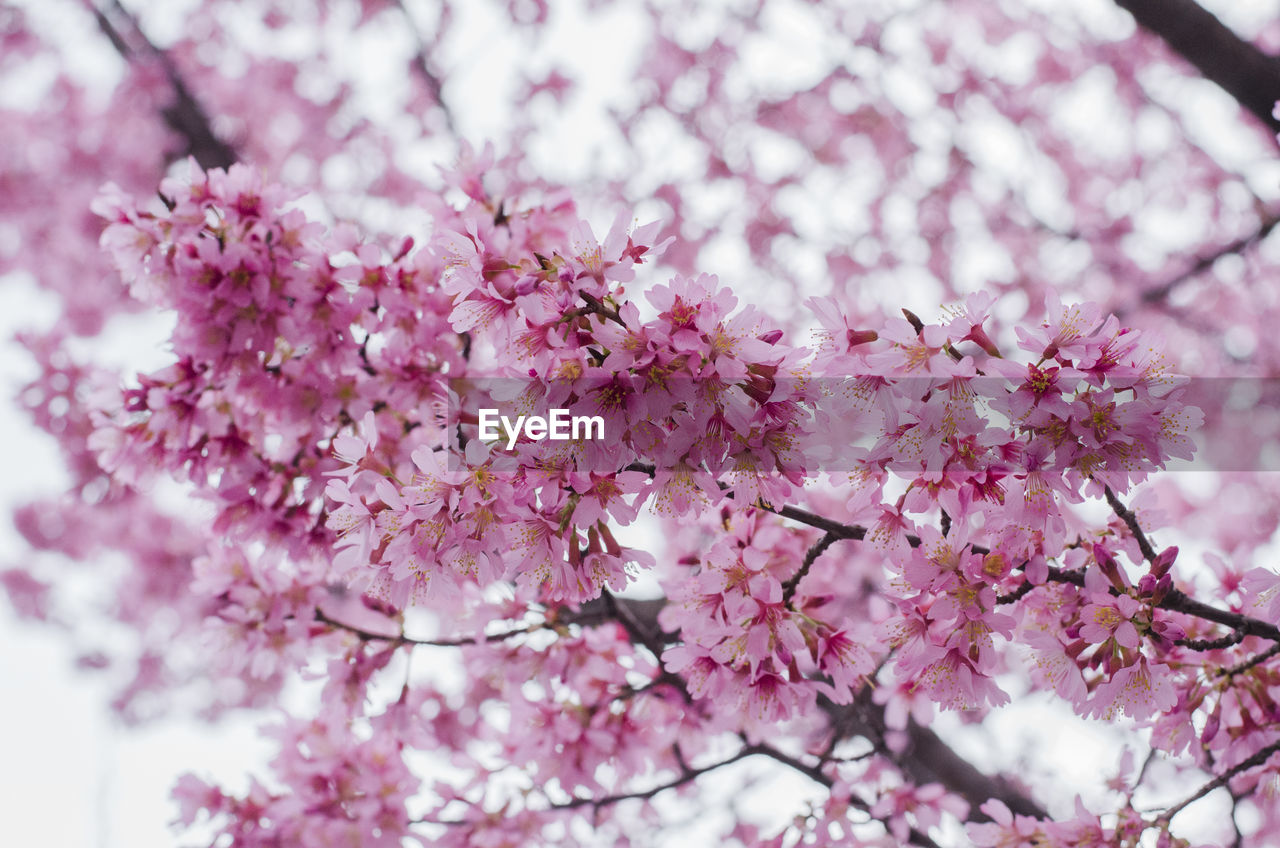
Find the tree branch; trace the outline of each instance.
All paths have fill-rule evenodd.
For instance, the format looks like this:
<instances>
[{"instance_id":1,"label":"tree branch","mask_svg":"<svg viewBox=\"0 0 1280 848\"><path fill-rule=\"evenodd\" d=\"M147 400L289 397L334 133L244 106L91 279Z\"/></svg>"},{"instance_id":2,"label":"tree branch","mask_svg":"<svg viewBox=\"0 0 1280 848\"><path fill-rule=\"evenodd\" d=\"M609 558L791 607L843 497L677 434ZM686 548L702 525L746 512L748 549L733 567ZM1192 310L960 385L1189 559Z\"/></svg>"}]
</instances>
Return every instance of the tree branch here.
<instances>
[{"instance_id":1,"label":"tree branch","mask_svg":"<svg viewBox=\"0 0 1280 848\"><path fill-rule=\"evenodd\" d=\"M978 808L990 798L998 798L1017 813L1043 818L1048 815L1037 802L1025 795L1006 778L986 775L957 754L931 730L911 721L907 731L910 742L905 752L892 758L906 775L921 783L937 782L969 801L972 820L983 821L989 820ZM873 742L884 737L887 728L883 707L872 702L868 688L852 705L837 705L828 701L821 702L833 728L846 728L853 735L865 736ZM657 617L666 600L640 600L612 597L607 601L600 599L584 605L581 612L585 615L595 614L611 605L620 612L625 610L631 624L623 623L629 632L658 633ZM771 749L760 753L783 762L819 782L831 785L819 766L810 766ZM664 634L664 639L675 642L676 634Z\"/></svg>"},{"instance_id":2,"label":"tree branch","mask_svg":"<svg viewBox=\"0 0 1280 848\"><path fill-rule=\"evenodd\" d=\"M744 747L731 757L701 768L692 768L685 764L676 778L647 790L616 794L596 798L576 797L568 802L550 805L552 809L573 809L585 806L599 808L612 805L627 800L648 800L662 792L688 783L705 774L736 762L760 752L750 747Z\"/></svg>"},{"instance_id":3,"label":"tree branch","mask_svg":"<svg viewBox=\"0 0 1280 848\"><path fill-rule=\"evenodd\" d=\"M446 126L451 133L456 134L456 128L452 112L443 98L443 85L439 76L431 69L427 56L427 48L415 20L403 0L393 0L409 26L415 40L417 48L413 63L414 68L423 80L443 116Z\"/></svg>"},{"instance_id":4,"label":"tree branch","mask_svg":"<svg viewBox=\"0 0 1280 848\"><path fill-rule=\"evenodd\" d=\"M1230 677L1248 670L1280 654L1280 642L1266 650L1252 657L1226 669L1221 672L1222 676Z\"/></svg>"},{"instance_id":5,"label":"tree branch","mask_svg":"<svg viewBox=\"0 0 1280 848\"><path fill-rule=\"evenodd\" d=\"M1047 818L1048 814L1039 804L1004 776L991 776L979 770L947 745L936 733L910 719L906 731L909 745L900 753L881 751L916 784L938 783L965 799L970 805L969 820L974 821L990 821L989 817L978 808L992 798L1002 800L1014 813L1039 818ZM838 705L825 700L820 703L831 719L833 726L845 728L853 734L866 737L879 747L877 740L883 740L888 731L883 708L872 701L870 687L866 687L850 705Z\"/></svg>"},{"instance_id":6,"label":"tree branch","mask_svg":"<svg viewBox=\"0 0 1280 848\"><path fill-rule=\"evenodd\" d=\"M1155 561L1156 555L1153 547L1138 522L1135 513L1130 510L1123 504L1109 487L1105 487L1104 491L1106 500L1114 512L1126 525L1134 537L1145 560L1149 563Z\"/></svg>"},{"instance_id":7,"label":"tree branch","mask_svg":"<svg viewBox=\"0 0 1280 848\"><path fill-rule=\"evenodd\" d=\"M1153 303L1164 300L1171 292L1183 284L1210 269L1217 261L1225 256L1242 253L1250 247L1261 242L1267 238L1280 222L1280 215L1269 213L1257 230L1210 253L1198 257L1188 269L1158 286L1143 292L1141 296L1142 302Z\"/></svg>"},{"instance_id":8,"label":"tree branch","mask_svg":"<svg viewBox=\"0 0 1280 848\"><path fill-rule=\"evenodd\" d=\"M111 7L128 33L110 19L107 12L86 0L86 4L94 16L98 26L124 60L132 64L137 54L130 44L131 40L159 63L166 73L175 101L162 109L162 115L167 125L186 141L186 148L181 155L191 155L205 169L228 168L239 159L231 146L217 137L203 108L193 95L170 57L152 43L141 29L136 19L119 0L112 0Z\"/></svg>"},{"instance_id":9,"label":"tree branch","mask_svg":"<svg viewBox=\"0 0 1280 848\"><path fill-rule=\"evenodd\" d=\"M390 634L377 633L363 628L333 619L321 610L316 609L314 618L336 630L341 630L352 634L364 641L386 641L399 644L417 645L439 647L460 647L498 642L519 635L527 634L547 627L547 623L538 623L497 633L474 637L460 637L452 639L424 640L409 637L402 633Z\"/></svg>"},{"instance_id":10,"label":"tree branch","mask_svg":"<svg viewBox=\"0 0 1280 848\"><path fill-rule=\"evenodd\" d=\"M1236 630L1231 633L1217 639L1199 639L1187 638L1175 640L1175 644L1195 650L1201 651L1220 650L1240 643L1247 636L1243 632Z\"/></svg>"},{"instance_id":11,"label":"tree branch","mask_svg":"<svg viewBox=\"0 0 1280 848\"><path fill-rule=\"evenodd\" d=\"M1212 780L1206 784L1194 794L1169 809L1161 815L1159 821L1167 823L1187 806L1205 796L1210 792L1227 784L1231 779L1248 770L1264 764L1274 754L1280 752L1280 742L1276 742L1256 752L1251 756Z\"/></svg>"},{"instance_id":12,"label":"tree branch","mask_svg":"<svg viewBox=\"0 0 1280 848\"><path fill-rule=\"evenodd\" d=\"M626 326L618 311L606 305L592 295L584 291L577 292L583 300L588 304L584 311L588 314L598 314L609 320L611 320L625 328Z\"/></svg>"},{"instance_id":13,"label":"tree branch","mask_svg":"<svg viewBox=\"0 0 1280 848\"><path fill-rule=\"evenodd\" d=\"M789 767L830 789L835 782L823 772L820 766L807 764L796 758L768 745L761 743L749 747L749 752L767 757ZM936 842L926 834L913 827L909 831L908 843L929 848L939 848ZM859 798L851 797L850 804L864 811L869 810L869 806Z\"/></svg>"},{"instance_id":14,"label":"tree branch","mask_svg":"<svg viewBox=\"0 0 1280 848\"><path fill-rule=\"evenodd\" d=\"M783 586L783 605L789 605L797 589L800 582L808 573L815 560L833 544L840 539L836 536L827 533L807 551L800 568Z\"/></svg>"},{"instance_id":15,"label":"tree branch","mask_svg":"<svg viewBox=\"0 0 1280 848\"><path fill-rule=\"evenodd\" d=\"M1280 61L1243 39L1193 0L1115 0L1116 4L1130 13L1142 28L1159 37L1172 49L1197 69L1205 78L1219 86L1273 133L1280 132L1280 122L1272 114L1276 101L1280 99Z\"/></svg>"}]
</instances>

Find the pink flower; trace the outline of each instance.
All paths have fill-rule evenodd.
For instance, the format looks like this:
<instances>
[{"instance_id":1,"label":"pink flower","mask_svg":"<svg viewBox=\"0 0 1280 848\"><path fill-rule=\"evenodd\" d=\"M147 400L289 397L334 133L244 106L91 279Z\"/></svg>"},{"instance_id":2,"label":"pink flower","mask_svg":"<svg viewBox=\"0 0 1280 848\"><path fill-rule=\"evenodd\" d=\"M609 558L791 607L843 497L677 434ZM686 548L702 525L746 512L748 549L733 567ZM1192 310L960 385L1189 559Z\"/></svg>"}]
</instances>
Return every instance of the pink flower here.
<instances>
[{"instance_id":1,"label":"pink flower","mask_svg":"<svg viewBox=\"0 0 1280 848\"><path fill-rule=\"evenodd\" d=\"M1080 636L1091 643L1098 644L1112 640L1122 647L1133 649L1138 648L1139 636L1132 620L1140 608L1139 602L1128 595L1120 595L1101 603L1090 603L1080 612Z\"/></svg>"}]
</instances>

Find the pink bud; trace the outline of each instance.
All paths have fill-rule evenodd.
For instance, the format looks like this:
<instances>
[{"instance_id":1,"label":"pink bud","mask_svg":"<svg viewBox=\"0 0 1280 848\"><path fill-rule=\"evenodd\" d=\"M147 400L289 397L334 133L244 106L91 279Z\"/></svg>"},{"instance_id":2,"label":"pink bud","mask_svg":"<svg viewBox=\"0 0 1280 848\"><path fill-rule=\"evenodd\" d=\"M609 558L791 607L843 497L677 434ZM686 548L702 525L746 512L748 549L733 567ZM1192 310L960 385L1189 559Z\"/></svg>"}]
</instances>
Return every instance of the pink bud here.
<instances>
[{"instance_id":1,"label":"pink bud","mask_svg":"<svg viewBox=\"0 0 1280 848\"><path fill-rule=\"evenodd\" d=\"M1158 578L1164 576L1170 569L1178 554L1179 550L1176 546L1172 546L1162 551L1152 562L1150 568L1150 573Z\"/></svg>"},{"instance_id":2,"label":"pink bud","mask_svg":"<svg viewBox=\"0 0 1280 848\"><path fill-rule=\"evenodd\" d=\"M1199 739L1203 745L1207 745L1217 735L1220 725L1220 708L1216 708L1209 716Z\"/></svg>"},{"instance_id":3,"label":"pink bud","mask_svg":"<svg viewBox=\"0 0 1280 848\"><path fill-rule=\"evenodd\" d=\"M1117 590L1122 593L1128 591L1128 585L1118 563L1110 553L1100 544L1094 544L1093 549L1094 557L1103 573Z\"/></svg>"},{"instance_id":4,"label":"pink bud","mask_svg":"<svg viewBox=\"0 0 1280 848\"><path fill-rule=\"evenodd\" d=\"M1153 605L1160 605L1172 589L1173 585L1171 575L1167 574L1163 574L1156 582L1154 591L1151 598Z\"/></svg>"},{"instance_id":5,"label":"pink bud","mask_svg":"<svg viewBox=\"0 0 1280 848\"><path fill-rule=\"evenodd\" d=\"M527 274L519 278L516 282L514 289L514 293L518 296L526 296L537 290L540 280L535 275Z\"/></svg>"},{"instance_id":6,"label":"pink bud","mask_svg":"<svg viewBox=\"0 0 1280 848\"><path fill-rule=\"evenodd\" d=\"M997 347L985 332L984 328L979 324L974 326L964 338L975 343L991 356L1000 357L1001 355Z\"/></svg>"},{"instance_id":7,"label":"pink bud","mask_svg":"<svg viewBox=\"0 0 1280 848\"><path fill-rule=\"evenodd\" d=\"M900 311L918 334L922 332L924 328L923 321L913 312L905 308Z\"/></svg>"},{"instance_id":8,"label":"pink bud","mask_svg":"<svg viewBox=\"0 0 1280 848\"><path fill-rule=\"evenodd\" d=\"M876 341L879 337L877 332L872 330L853 330L851 329L847 331L847 342L849 347L854 347L866 343Z\"/></svg>"},{"instance_id":9,"label":"pink bud","mask_svg":"<svg viewBox=\"0 0 1280 848\"><path fill-rule=\"evenodd\" d=\"M403 240L393 260L397 261L403 258L411 251L415 243L412 236L406 236Z\"/></svg>"}]
</instances>

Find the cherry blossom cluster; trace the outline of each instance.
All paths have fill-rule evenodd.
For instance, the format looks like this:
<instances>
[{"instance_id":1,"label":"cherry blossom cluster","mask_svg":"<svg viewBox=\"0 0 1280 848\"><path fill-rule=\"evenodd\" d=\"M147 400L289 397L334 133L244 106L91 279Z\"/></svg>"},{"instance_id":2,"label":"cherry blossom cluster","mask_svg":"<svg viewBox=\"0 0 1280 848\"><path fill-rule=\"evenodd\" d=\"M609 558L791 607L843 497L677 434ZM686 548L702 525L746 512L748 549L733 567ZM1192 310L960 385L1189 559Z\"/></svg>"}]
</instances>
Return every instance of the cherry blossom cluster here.
<instances>
[{"instance_id":1,"label":"cherry blossom cluster","mask_svg":"<svg viewBox=\"0 0 1280 848\"><path fill-rule=\"evenodd\" d=\"M733 845L1179 845L1201 797L1227 795L1253 818L1223 823L1221 841L1260 845L1278 827L1280 577L1265 555L1280 514L1276 480L1252 474L1278 430L1267 382L1276 364L1269 236L1279 216L1255 175L1224 161L1186 123L1196 108L1156 86L1185 78L1186 65L1141 30L970 0L906 10L829 4L588 3L582 27L623 14L629 31L601 42L641 46L629 85L599 113L607 132L592 142L578 111L592 95L568 62L555 3L495 3L519 27L482 33L486 66L513 95L493 144L469 146L463 56L473 63L472 4L204 0L162 46L141 1L76 11L124 69L107 96L69 70L27 105L5 96L2 135L16 153L0 165L0 268L57 295L58 326L21 335L37 371L19 402L62 449L69 480L14 512L30 556L0 564L0 582L19 613L76 631L81 668L121 672L115 709L131 721L168 711L278 710L271 775L236 793L191 776L177 786L180 821L239 845L616 845L671 822L658 798L735 796L769 766L802 776L818 794L782 818L737 811L717 836ZM1072 802L1054 780L990 778L929 726L944 711L974 731L1000 705L1032 693L1100 727L1133 729L1100 801ZM83 340L140 311L172 319L171 365L142 374L117 373L84 353ZM32 9L0 11L0 76L24 90L28 67L60 67L68 50ZM564 442L480 433L477 400L521 413L560 408L603 419L605 438ZM345 70L366 40L407 85L392 94ZM1160 472L1208 437L1208 459L1226 470L1191 488ZM1106 103L1112 119L1083 128L1063 103ZM1198 392L1179 373L1243 380ZM118 623L139 639L131 651L100 635ZM1240 145L1272 139L1241 125ZM566 132L587 152L562 153Z\"/></svg>"},{"instance_id":2,"label":"cherry blossom cluster","mask_svg":"<svg viewBox=\"0 0 1280 848\"><path fill-rule=\"evenodd\" d=\"M515 680L544 680L544 695L486 687L520 734L493 733L511 764L539 772L551 761L574 771L553 774L570 798L542 805L553 818L574 807L575 789L607 794L594 775L605 765L643 772L655 764L620 755L637 726L629 711L652 712L656 703L679 725L684 702L704 732L767 739L768 728L850 703L883 684L885 714L929 716L930 708L981 710L1008 702L995 678L1017 662L1014 645L1025 644L1036 665L1031 677L1086 716L1149 721L1171 753L1184 750L1190 736L1170 715L1192 701L1200 668L1170 572L1177 549L1152 553L1139 525L1087 530L1071 505L1120 493L1188 448L1198 411L1181 402L1155 342L1091 307L1053 304L1042 326L1019 330L1017 347L1029 361L1004 356L987 329L991 297L974 296L936 324L913 316L856 328L831 300L813 301L820 330L811 348L787 344L785 334L707 275L649 284L641 307L627 296L646 282L639 274L664 246L651 244L655 227L628 228L622 216L602 242L562 195L537 203L495 202L466 170L491 166L486 152L452 178L468 195L424 250L405 243L393 257L340 233L330 237L288 205L288 194L237 167L161 187L162 209L145 212L124 197L102 207L112 218L102 240L139 296L160 301L179 312L173 340L180 364L126 389L116 410L101 415L91 442L107 469L168 469L210 493L242 538L270 541L275 552L261 558L215 551L197 563L194 589L212 600L225 644L252 647L244 671L261 680L306 663L306 644L347 621L326 611L327 585L371 598L402 617L416 605L455 610L506 584L545 618L576 625L573 610L611 602L639 572L658 565L649 553L619 543L646 505L657 517L722 525L673 577L658 631L631 633L621 624L600 632L594 648L561 638L548 647L495 649L476 644L484 663L519 668L522 650L537 664ZM448 415L459 383L526 376L520 399L601 413L609 437L567 447L523 440L484 442L471 419ZM879 558L854 557L883 598L862 626L852 626L828 552L838 542L864 540ZM797 513L787 505L825 476L845 522ZM397 645L351 656L354 704ZM406 322L391 319L435 312L432 349L410 351ZM562 651L615 678L591 684L552 658ZM853 467L827 474L823 462L843 439L864 438L838 459ZM1130 580L1116 555L1148 564L1140 579ZM418 356L413 388L404 387L407 357ZM673 738L650 746L695 755ZM328 504L318 513L314 487L324 483ZM679 633L680 644L664 648L662 633ZM659 768L691 769L666 755Z\"/></svg>"}]
</instances>

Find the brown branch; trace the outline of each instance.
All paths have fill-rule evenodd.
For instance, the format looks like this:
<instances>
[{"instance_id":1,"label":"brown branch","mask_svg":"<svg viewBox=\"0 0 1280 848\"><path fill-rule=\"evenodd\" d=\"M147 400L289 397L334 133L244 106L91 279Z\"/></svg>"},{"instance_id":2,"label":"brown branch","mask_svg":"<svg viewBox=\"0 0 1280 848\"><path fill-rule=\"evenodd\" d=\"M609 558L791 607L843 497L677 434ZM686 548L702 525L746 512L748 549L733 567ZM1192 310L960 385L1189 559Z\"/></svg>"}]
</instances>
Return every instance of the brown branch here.
<instances>
[{"instance_id":1,"label":"brown branch","mask_svg":"<svg viewBox=\"0 0 1280 848\"><path fill-rule=\"evenodd\" d=\"M1036 587L1028 580L1024 580L1015 591L1006 594L997 596L996 604L1007 604L1016 602L1031 592Z\"/></svg>"},{"instance_id":2,"label":"brown branch","mask_svg":"<svg viewBox=\"0 0 1280 848\"><path fill-rule=\"evenodd\" d=\"M584 807L598 809L630 800L648 801L665 791L687 784L706 774L753 756L763 756L789 767L828 788L835 784L818 766L811 766L766 744L746 744L732 756L703 767L693 768L686 763L677 746L673 749L680 767L677 777L647 789L596 797L576 797L566 802L549 804L547 811L578 809ZM938 844L924 832L912 827L909 831L908 843L925 848L939 848ZM464 826L471 823L465 820L445 820L421 817L412 823L451 826ZM850 797L850 805L865 812L871 809L866 802L856 797Z\"/></svg>"},{"instance_id":3,"label":"brown branch","mask_svg":"<svg viewBox=\"0 0 1280 848\"><path fill-rule=\"evenodd\" d=\"M1170 808L1160 816L1159 821L1167 824L1175 816L1190 804L1203 797L1212 791L1225 785L1232 779L1245 771L1264 764L1274 753L1280 753L1280 742L1276 742L1256 752L1248 758L1207 783L1194 794Z\"/></svg>"},{"instance_id":4,"label":"brown branch","mask_svg":"<svg viewBox=\"0 0 1280 848\"><path fill-rule=\"evenodd\" d=\"M769 511L778 515L821 530L840 539L864 540L868 529L858 525L850 525L839 522L796 507L785 506L780 508L766 507ZM908 535L907 539L911 547L918 547L920 543L919 538L913 535Z\"/></svg>"},{"instance_id":5,"label":"brown branch","mask_svg":"<svg viewBox=\"0 0 1280 848\"><path fill-rule=\"evenodd\" d=\"M831 718L833 727L840 727L849 733L867 738L911 780L920 785L936 782L965 799L970 807L969 820L974 821L990 821L989 817L978 808L992 798L1002 800L1014 813L1044 819L1049 815L1037 802L1004 776L991 776L978 769L948 746L935 732L910 719L906 731L908 743L904 750L896 753L888 750L881 742L888 731L883 707L873 702L870 687L866 687L850 705L837 705L825 699L819 703Z\"/></svg>"},{"instance_id":6,"label":"brown branch","mask_svg":"<svg viewBox=\"0 0 1280 848\"><path fill-rule=\"evenodd\" d=\"M1048 814L1033 800L1024 794L1007 779L986 775L957 754L931 730L911 721L908 727L909 744L905 752L892 758L903 772L920 783L939 782L969 802L971 820L984 821L989 819L977 808L991 798L998 798L1016 813L1043 818ZM883 707L872 702L868 688L852 705L837 705L824 700L822 704L834 728L841 728L853 735L865 736L873 742L884 737L887 728ZM602 599L584 605L579 615L588 616L602 613L610 605L620 612L625 610L631 625L624 624L629 632L656 633L662 631L657 622L658 614L666 603L664 599L640 600L613 597L607 602ZM818 781L831 785L819 766L809 766L777 752L761 751L765 755L784 763ZM677 634L662 634L665 641L675 642Z\"/></svg>"},{"instance_id":7,"label":"brown branch","mask_svg":"<svg viewBox=\"0 0 1280 848\"><path fill-rule=\"evenodd\" d=\"M1163 300L1174 290L1183 284L1210 269L1217 261L1225 256L1242 253L1250 247L1261 242L1267 238L1280 222L1280 215L1269 214L1257 230L1224 246L1213 252L1196 258L1192 265L1185 271L1173 277L1161 285L1143 292L1141 296L1142 302L1153 303Z\"/></svg>"},{"instance_id":8,"label":"brown branch","mask_svg":"<svg viewBox=\"0 0 1280 848\"><path fill-rule=\"evenodd\" d=\"M1126 525L1135 539L1145 560L1149 563L1155 561L1156 555L1153 547L1138 522L1136 515L1123 504L1109 487L1105 487L1104 491L1106 500L1114 512Z\"/></svg>"},{"instance_id":9,"label":"brown branch","mask_svg":"<svg viewBox=\"0 0 1280 848\"><path fill-rule=\"evenodd\" d=\"M86 0L86 4L94 16L98 26L122 58L130 63L136 60L137 51L129 45L131 41L160 64L168 78L175 101L162 109L162 115L167 125L187 143L182 155L191 155L205 169L228 168L238 160L237 154L231 146L217 137L205 112L188 87L171 58L152 43L142 30L136 18L117 0L112 0L111 7L122 26L118 26L105 11Z\"/></svg>"},{"instance_id":10,"label":"brown branch","mask_svg":"<svg viewBox=\"0 0 1280 848\"><path fill-rule=\"evenodd\" d=\"M750 746L751 753L764 756L789 767L830 789L834 784L834 780L824 773L820 765L809 765L800 760L766 744L762 743ZM937 843L930 837L913 826L909 831L908 843L929 848L938 848ZM850 796L850 805L867 812L869 807L864 800Z\"/></svg>"},{"instance_id":11,"label":"brown branch","mask_svg":"<svg viewBox=\"0 0 1280 848\"><path fill-rule=\"evenodd\" d=\"M801 581L808 573L811 567L818 557L839 539L837 536L827 533L807 551L800 568L783 586L783 605L789 605Z\"/></svg>"},{"instance_id":12,"label":"brown branch","mask_svg":"<svg viewBox=\"0 0 1280 848\"><path fill-rule=\"evenodd\" d=\"M1254 656L1226 669L1221 672L1222 676L1230 677L1239 674L1265 662L1280 653L1280 642L1266 650Z\"/></svg>"},{"instance_id":13,"label":"brown branch","mask_svg":"<svg viewBox=\"0 0 1280 848\"><path fill-rule=\"evenodd\" d=\"M744 759L760 752L750 747L744 747L731 757L701 768L691 768L686 764L682 764L681 770L677 777L665 783L659 784L647 790L609 795L597 798L577 797L568 802L551 805L551 809L573 809L585 806L590 806L597 809L628 800L649 800L664 791L684 785L703 775Z\"/></svg>"},{"instance_id":14,"label":"brown branch","mask_svg":"<svg viewBox=\"0 0 1280 848\"><path fill-rule=\"evenodd\" d=\"M1238 613L1220 609L1194 599L1177 589L1172 589L1159 605L1159 608L1180 612L1220 624L1249 636L1258 636L1280 643L1280 628L1267 622ZM1084 576L1082 572L1065 570L1050 566L1047 578L1052 582L1067 583L1078 586L1084 586Z\"/></svg>"},{"instance_id":15,"label":"brown branch","mask_svg":"<svg viewBox=\"0 0 1280 848\"><path fill-rule=\"evenodd\" d=\"M584 291L580 291L579 295L588 305L584 311L589 314L591 313L598 314L624 327L627 327L617 310L607 306L594 296Z\"/></svg>"},{"instance_id":16,"label":"brown branch","mask_svg":"<svg viewBox=\"0 0 1280 848\"><path fill-rule=\"evenodd\" d=\"M497 633L474 637L461 637L449 639L426 640L409 637L402 633L388 634L379 633L333 619L318 608L315 612L315 619L335 629L351 633L363 641L387 641L392 643L438 647L461 647L498 642L518 635L527 634L547 627L547 623L538 623Z\"/></svg>"},{"instance_id":17,"label":"brown branch","mask_svg":"<svg viewBox=\"0 0 1280 848\"><path fill-rule=\"evenodd\" d=\"M414 70L419 74L439 109L450 132L456 135L456 128L452 112L443 98L443 84L440 78L431 68L427 56L427 48L416 22L403 0L393 0L409 26L417 45L413 63Z\"/></svg>"},{"instance_id":18,"label":"brown branch","mask_svg":"<svg viewBox=\"0 0 1280 848\"><path fill-rule=\"evenodd\" d=\"M1180 612L1211 621L1242 632L1246 635L1258 636L1280 643L1280 628L1267 622L1240 614L1219 609L1194 599L1179 590L1174 589L1160 604L1161 608Z\"/></svg>"},{"instance_id":19,"label":"brown branch","mask_svg":"<svg viewBox=\"0 0 1280 848\"><path fill-rule=\"evenodd\" d=\"M1200 651L1219 650L1239 644L1247 635L1241 631L1237 630L1225 636L1215 639L1200 639L1186 638L1175 640L1175 644L1195 650Z\"/></svg>"},{"instance_id":20,"label":"brown branch","mask_svg":"<svg viewBox=\"0 0 1280 848\"><path fill-rule=\"evenodd\" d=\"M1280 132L1280 123L1272 114L1276 101L1280 99L1280 61L1243 39L1193 0L1115 0L1116 4L1129 12L1143 29L1158 36L1172 49L1197 69L1205 78L1219 86L1273 133Z\"/></svg>"},{"instance_id":21,"label":"brown branch","mask_svg":"<svg viewBox=\"0 0 1280 848\"><path fill-rule=\"evenodd\" d=\"M1159 604L1160 608L1176 611L1227 626L1245 636L1252 635L1280 641L1280 629L1271 623L1214 607L1193 598L1174 588ZM1152 563L1156 558L1154 549L1133 512L1125 506L1108 486L1105 490L1105 497L1115 513L1126 525L1134 537L1145 560ZM1061 572L1051 568L1050 577L1057 580L1055 575L1072 574L1071 582L1083 585L1083 576L1072 572Z\"/></svg>"}]
</instances>

